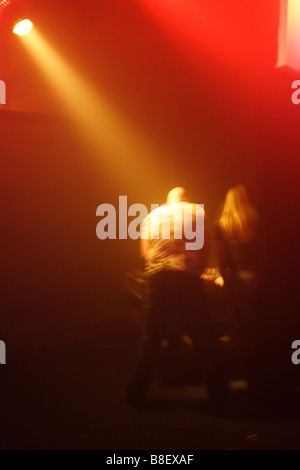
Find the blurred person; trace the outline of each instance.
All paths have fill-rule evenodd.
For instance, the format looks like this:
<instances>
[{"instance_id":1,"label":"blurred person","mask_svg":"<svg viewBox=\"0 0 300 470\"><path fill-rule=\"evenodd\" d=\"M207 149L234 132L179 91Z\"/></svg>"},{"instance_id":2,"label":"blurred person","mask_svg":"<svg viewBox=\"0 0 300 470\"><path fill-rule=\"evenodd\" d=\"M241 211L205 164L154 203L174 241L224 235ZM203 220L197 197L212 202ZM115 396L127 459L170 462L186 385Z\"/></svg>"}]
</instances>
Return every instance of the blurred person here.
<instances>
[{"instance_id":1,"label":"blurred person","mask_svg":"<svg viewBox=\"0 0 300 470\"><path fill-rule=\"evenodd\" d=\"M261 308L262 278L261 261L261 253L259 239L259 219L257 211L250 200L244 185L238 185L229 189L226 195L223 209L216 226L216 235L219 266L224 282L224 286L229 292L234 309L237 316L238 324L245 352L245 360L248 378L249 390L254 394L258 390L260 378L260 356L259 319Z\"/></svg>"},{"instance_id":2,"label":"blurred person","mask_svg":"<svg viewBox=\"0 0 300 470\"><path fill-rule=\"evenodd\" d=\"M203 284L200 276L203 271L207 257L209 240L207 223L202 206L190 203L185 190L178 186L168 193L166 204L152 211L143 222L141 242L141 255L145 262L145 274L148 282L143 314L143 325L141 350L135 374L127 392L127 401L135 406L145 403L150 382L154 372L159 351L160 343L164 336L166 324L174 312L181 316L194 346L198 361L208 386L209 394L213 389L213 385L212 340L209 311ZM186 246L186 237L175 237L176 223L181 223L182 234L187 223L200 224L204 222L204 246L200 249L188 250ZM170 227L170 239L162 239L162 232L168 222ZM182 217L181 221L177 216L186 210L188 218ZM167 212L171 214L171 224L165 216Z\"/></svg>"}]
</instances>

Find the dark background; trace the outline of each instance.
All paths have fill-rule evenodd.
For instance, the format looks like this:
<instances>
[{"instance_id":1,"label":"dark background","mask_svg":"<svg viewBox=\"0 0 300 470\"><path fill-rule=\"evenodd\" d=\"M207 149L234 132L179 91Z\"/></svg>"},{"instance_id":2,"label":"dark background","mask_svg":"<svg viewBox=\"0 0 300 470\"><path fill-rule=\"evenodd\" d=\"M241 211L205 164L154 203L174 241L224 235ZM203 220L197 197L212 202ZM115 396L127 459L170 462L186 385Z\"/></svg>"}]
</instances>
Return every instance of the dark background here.
<instances>
[{"instance_id":1,"label":"dark background","mask_svg":"<svg viewBox=\"0 0 300 470\"><path fill-rule=\"evenodd\" d=\"M0 337L7 345L7 365L0 368L0 445L1 449L38 448L154 449L299 448L299 395L291 388L299 386L299 367L291 364L291 342L300 338L299 305L299 228L300 106L292 105L292 82L300 78L299 73L287 67L277 68L280 2L276 0L120 0L59 1L16 0L0 11L0 77L7 85L7 105L0 105L1 215L1 282ZM185 186L194 202L203 203L210 223L218 217L221 202L230 186L244 182L260 213L262 253L265 280L261 324L263 334L262 367L268 394L262 411L253 410L246 395L234 395L234 404L213 414L205 401L194 400L179 387L159 390L168 399L147 410L133 410L124 403L124 391L136 359L136 345L139 335L139 321L128 301L125 286L125 274L141 267L138 240L99 240L96 236L96 208L103 203L118 204L119 195L128 195L128 203L162 203L172 186ZM54 67L57 78L52 85L11 29L18 18L30 18L41 36L73 71L68 85L73 91L76 76L94 93L95 103L85 103L85 94L66 107L63 96L57 94L66 83L60 67ZM232 370L240 364L240 349L230 349L222 355ZM213 243L208 266L218 264ZM181 375L190 377L184 362ZM165 356L165 369L172 373Z\"/></svg>"},{"instance_id":2,"label":"dark background","mask_svg":"<svg viewBox=\"0 0 300 470\"><path fill-rule=\"evenodd\" d=\"M194 0L176 1L128 0L53 2L16 1L0 13L0 78L7 83L7 104L0 108L2 282L1 286L1 340L18 342L29 335L32 341L44 334L126 317L128 310L124 289L125 273L139 267L139 242L129 240L99 240L96 236L96 207L103 203L117 204L119 195L127 194L129 203L162 203L169 189L176 185L185 186L196 203L204 203L210 222L214 221L228 188L238 182L246 185L261 214L265 269L269 287L269 336L277 342L277 335L283 338L286 355L290 357L290 343L299 336L296 296L298 290L299 142L300 108L291 103L291 85L300 73L287 68L276 69L278 43L279 1L270 0L220 1ZM23 48L19 38L11 33L11 25L21 17L29 17L54 48L100 96L104 96L124 123L136 131L142 144L138 150L120 138L117 128L103 131L112 133L119 150L112 156L101 150L101 141L96 150L86 145L42 73ZM210 264L215 265L215 256L212 252Z\"/></svg>"}]
</instances>

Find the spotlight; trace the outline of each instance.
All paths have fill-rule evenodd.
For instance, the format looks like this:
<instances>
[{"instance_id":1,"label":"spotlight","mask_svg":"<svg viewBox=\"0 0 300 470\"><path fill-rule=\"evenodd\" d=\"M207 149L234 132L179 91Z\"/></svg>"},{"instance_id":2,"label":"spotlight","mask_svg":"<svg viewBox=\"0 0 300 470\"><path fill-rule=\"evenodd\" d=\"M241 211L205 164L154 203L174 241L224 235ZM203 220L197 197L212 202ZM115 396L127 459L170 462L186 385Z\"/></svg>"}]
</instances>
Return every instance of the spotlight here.
<instances>
[{"instance_id":1,"label":"spotlight","mask_svg":"<svg viewBox=\"0 0 300 470\"><path fill-rule=\"evenodd\" d=\"M14 28L13 29L13 33L20 36L23 36L29 33L33 26L33 23L28 19L24 19L15 24Z\"/></svg>"}]
</instances>

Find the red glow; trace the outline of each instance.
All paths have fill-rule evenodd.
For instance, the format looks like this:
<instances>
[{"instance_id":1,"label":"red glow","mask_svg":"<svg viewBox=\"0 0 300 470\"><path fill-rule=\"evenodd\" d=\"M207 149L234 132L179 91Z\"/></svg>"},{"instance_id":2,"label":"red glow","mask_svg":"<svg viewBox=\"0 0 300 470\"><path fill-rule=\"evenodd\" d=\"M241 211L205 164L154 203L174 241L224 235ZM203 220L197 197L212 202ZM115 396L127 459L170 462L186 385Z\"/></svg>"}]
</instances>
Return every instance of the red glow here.
<instances>
[{"instance_id":1,"label":"red glow","mask_svg":"<svg viewBox=\"0 0 300 470\"><path fill-rule=\"evenodd\" d=\"M224 63L228 66L237 62L247 62L251 61L251 51L256 50L253 46L257 40L255 36L255 24L251 23L251 12L243 2L237 2L233 5L226 2L219 2L217 4L192 0L142 0L144 5L161 24L172 40L178 44L184 55L194 62L199 59L199 53L208 56L217 56L217 60ZM246 50L239 44L239 39L245 39L248 35L249 46ZM252 55L252 60L257 60Z\"/></svg>"}]
</instances>

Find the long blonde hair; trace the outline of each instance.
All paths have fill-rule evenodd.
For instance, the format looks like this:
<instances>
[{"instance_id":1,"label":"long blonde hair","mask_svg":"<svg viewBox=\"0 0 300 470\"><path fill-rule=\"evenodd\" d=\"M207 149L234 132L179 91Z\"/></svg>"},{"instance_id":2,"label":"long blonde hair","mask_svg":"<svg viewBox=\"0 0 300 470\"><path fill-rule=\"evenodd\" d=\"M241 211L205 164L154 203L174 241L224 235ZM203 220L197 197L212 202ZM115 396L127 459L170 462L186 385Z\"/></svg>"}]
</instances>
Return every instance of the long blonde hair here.
<instances>
[{"instance_id":1,"label":"long blonde hair","mask_svg":"<svg viewBox=\"0 0 300 470\"><path fill-rule=\"evenodd\" d=\"M237 185L237 186L230 188L226 196L223 210L219 220L220 228L227 240L235 242L250 242L256 237L258 228L258 215L256 210L250 201L244 185Z\"/></svg>"}]
</instances>

